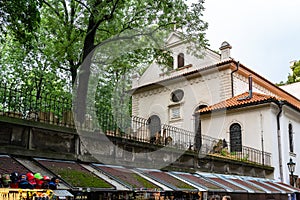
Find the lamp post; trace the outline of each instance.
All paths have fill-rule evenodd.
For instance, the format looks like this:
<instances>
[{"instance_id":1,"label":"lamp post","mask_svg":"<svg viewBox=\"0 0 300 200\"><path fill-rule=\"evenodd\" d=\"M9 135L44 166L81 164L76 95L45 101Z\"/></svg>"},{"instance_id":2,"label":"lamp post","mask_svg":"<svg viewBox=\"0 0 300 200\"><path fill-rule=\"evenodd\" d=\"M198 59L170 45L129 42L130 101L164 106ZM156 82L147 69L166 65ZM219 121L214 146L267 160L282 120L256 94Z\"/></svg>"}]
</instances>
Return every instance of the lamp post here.
<instances>
[{"instance_id":1,"label":"lamp post","mask_svg":"<svg viewBox=\"0 0 300 200\"><path fill-rule=\"evenodd\" d=\"M297 164L293 162L292 158L289 159L291 160L287 163L289 171L291 175L290 185L291 184L294 188L294 179L293 174L295 170L295 165Z\"/></svg>"}]
</instances>

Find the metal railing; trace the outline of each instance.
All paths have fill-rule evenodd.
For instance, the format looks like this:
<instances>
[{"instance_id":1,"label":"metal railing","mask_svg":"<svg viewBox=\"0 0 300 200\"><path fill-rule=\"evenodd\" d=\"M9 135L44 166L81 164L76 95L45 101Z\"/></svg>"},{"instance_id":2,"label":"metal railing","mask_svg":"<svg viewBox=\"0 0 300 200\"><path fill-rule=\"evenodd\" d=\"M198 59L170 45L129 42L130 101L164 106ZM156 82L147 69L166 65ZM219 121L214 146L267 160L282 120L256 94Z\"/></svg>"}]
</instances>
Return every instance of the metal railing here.
<instances>
[{"instance_id":1,"label":"metal railing","mask_svg":"<svg viewBox=\"0 0 300 200\"><path fill-rule=\"evenodd\" d=\"M186 130L165 124L153 124L150 120L135 116L127 116L121 113L114 113L96 108L96 111L87 110L87 113L94 113L94 118L89 114L85 114L85 119L80 128L91 131L99 130L109 136L122 138L156 145L173 147L177 149L185 150L200 151L200 154L210 154L216 156L220 156L241 161L250 162L270 166L271 164L271 154L249 147L241 146L239 151L232 151L232 149L237 149L236 146L231 146L228 142L211 137L202 135L200 140L201 146L200 150L195 148L200 145L195 143L195 133L191 131ZM38 96L35 91L25 91L21 89L16 89L0 84L0 115L9 117L41 122L61 126L75 128L71 99L63 98L58 96L48 95ZM225 148L224 142L227 144Z\"/></svg>"},{"instance_id":2,"label":"metal railing","mask_svg":"<svg viewBox=\"0 0 300 200\"><path fill-rule=\"evenodd\" d=\"M231 159L239 161L254 163L269 166L271 166L271 153L265 152L259 150L254 148L241 145L237 148L237 146L236 145L232 145L228 142L223 139L217 139L209 136L203 135L202 138L202 143L200 151L200 154L207 155L209 154L215 156L219 156L224 158Z\"/></svg>"},{"instance_id":3,"label":"metal railing","mask_svg":"<svg viewBox=\"0 0 300 200\"><path fill-rule=\"evenodd\" d=\"M34 90L25 90L21 88L5 85L7 84L0 84L0 115L10 117L43 122L63 126L74 127L74 123L72 119L72 114L71 110L72 106L72 103L70 99L48 94L39 94Z\"/></svg>"}]
</instances>

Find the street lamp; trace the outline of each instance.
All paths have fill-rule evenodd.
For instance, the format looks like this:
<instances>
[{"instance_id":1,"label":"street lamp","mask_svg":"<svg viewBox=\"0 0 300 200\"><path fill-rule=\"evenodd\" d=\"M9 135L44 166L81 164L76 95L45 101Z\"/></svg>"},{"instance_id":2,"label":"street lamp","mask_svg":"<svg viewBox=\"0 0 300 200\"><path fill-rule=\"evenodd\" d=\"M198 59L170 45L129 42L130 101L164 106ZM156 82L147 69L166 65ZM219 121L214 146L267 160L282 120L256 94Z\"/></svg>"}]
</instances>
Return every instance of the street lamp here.
<instances>
[{"instance_id":1,"label":"street lamp","mask_svg":"<svg viewBox=\"0 0 300 200\"><path fill-rule=\"evenodd\" d=\"M289 171L291 175L291 178L290 183L293 187L294 185L294 179L293 174L295 170L295 165L297 164L293 162L292 158L289 159L291 160L287 163Z\"/></svg>"}]
</instances>

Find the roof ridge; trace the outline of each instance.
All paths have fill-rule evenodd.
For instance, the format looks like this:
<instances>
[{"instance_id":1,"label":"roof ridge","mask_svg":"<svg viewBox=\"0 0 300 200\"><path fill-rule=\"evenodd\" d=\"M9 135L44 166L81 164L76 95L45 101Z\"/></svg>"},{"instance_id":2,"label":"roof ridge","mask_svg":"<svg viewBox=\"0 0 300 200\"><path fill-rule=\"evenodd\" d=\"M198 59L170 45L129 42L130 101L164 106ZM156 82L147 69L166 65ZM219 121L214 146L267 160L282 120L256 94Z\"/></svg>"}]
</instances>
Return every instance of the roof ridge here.
<instances>
[{"instance_id":1,"label":"roof ridge","mask_svg":"<svg viewBox=\"0 0 300 200\"><path fill-rule=\"evenodd\" d=\"M250 104L256 104L263 103L270 100L280 101L286 99L279 97L274 96L276 95L270 95L257 92L252 92L252 96L250 96L249 95L249 91L242 93L235 96L222 101L204 108L201 109L197 112L207 112L215 110L219 110L226 109L239 106L246 106ZM245 98L241 99L241 97L246 97L244 96L248 97L249 96L249 98Z\"/></svg>"}]
</instances>

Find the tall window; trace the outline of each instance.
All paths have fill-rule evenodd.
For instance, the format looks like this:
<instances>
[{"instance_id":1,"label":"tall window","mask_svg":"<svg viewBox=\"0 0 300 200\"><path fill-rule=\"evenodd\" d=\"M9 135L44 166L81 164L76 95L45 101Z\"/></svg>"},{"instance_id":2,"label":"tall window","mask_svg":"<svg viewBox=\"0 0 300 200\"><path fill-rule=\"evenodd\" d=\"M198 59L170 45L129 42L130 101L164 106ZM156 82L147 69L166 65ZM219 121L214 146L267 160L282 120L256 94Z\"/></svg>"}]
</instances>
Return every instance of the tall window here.
<instances>
[{"instance_id":1,"label":"tall window","mask_svg":"<svg viewBox=\"0 0 300 200\"><path fill-rule=\"evenodd\" d=\"M150 140L155 139L155 136L158 134L160 134L161 128L161 121L159 117L160 116L154 115L152 115L148 120L149 127L150 131Z\"/></svg>"},{"instance_id":2,"label":"tall window","mask_svg":"<svg viewBox=\"0 0 300 200\"><path fill-rule=\"evenodd\" d=\"M290 152L294 152L294 148L293 145L294 147L293 142L294 144L293 139L293 127L291 123L290 122L288 126L289 140L289 144Z\"/></svg>"},{"instance_id":3,"label":"tall window","mask_svg":"<svg viewBox=\"0 0 300 200\"><path fill-rule=\"evenodd\" d=\"M178 68L185 66L184 65L184 54L183 53L179 53L177 58L178 64Z\"/></svg>"},{"instance_id":4,"label":"tall window","mask_svg":"<svg viewBox=\"0 0 300 200\"><path fill-rule=\"evenodd\" d=\"M235 123L230 126L230 151L233 152L241 152L242 150L242 143L241 130L241 126L237 123Z\"/></svg>"}]
</instances>

